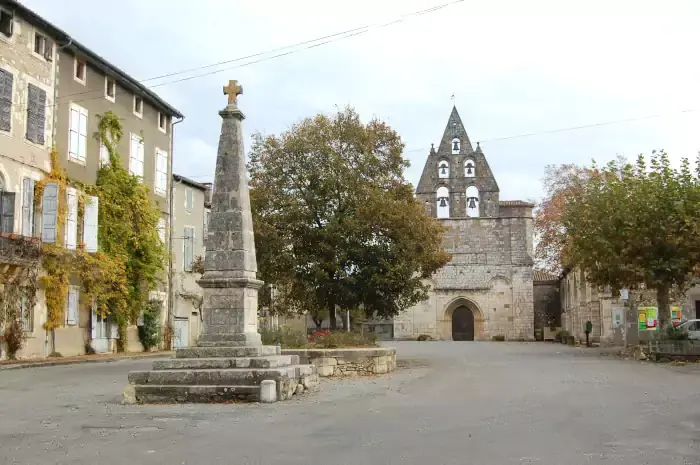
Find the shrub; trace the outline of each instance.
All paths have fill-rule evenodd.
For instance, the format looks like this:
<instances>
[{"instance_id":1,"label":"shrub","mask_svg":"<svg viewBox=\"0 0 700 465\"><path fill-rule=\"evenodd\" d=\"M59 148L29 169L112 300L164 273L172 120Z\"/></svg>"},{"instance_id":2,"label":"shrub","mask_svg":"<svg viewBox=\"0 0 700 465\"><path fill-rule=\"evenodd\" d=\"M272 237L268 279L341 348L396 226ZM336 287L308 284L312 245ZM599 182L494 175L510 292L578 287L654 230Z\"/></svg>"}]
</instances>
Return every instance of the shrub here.
<instances>
[{"instance_id":1,"label":"shrub","mask_svg":"<svg viewBox=\"0 0 700 465\"><path fill-rule=\"evenodd\" d=\"M330 332L329 330L323 330L321 331L315 331L309 338L309 344L317 348L331 348L354 347L373 347L377 346L377 337L375 333L362 333L343 331Z\"/></svg>"},{"instance_id":2,"label":"shrub","mask_svg":"<svg viewBox=\"0 0 700 465\"><path fill-rule=\"evenodd\" d=\"M11 323L5 328L4 335L4 339L7 346L8 357L13 360L16 358L16 354L22 347L26 338L23 330L21 321L17 319L13 319Z\"/></svg>"},{"instance_id":3,"label":"shrub","mask_svg":"<svg viewBox=\"0 0 700 465\"><path fill-rule=\"evenodd\" d=\"M49 358L61 358L63 357L61 353L55 351L48 355Z\"/></svg>"},{"instance_id":4,"label":"shrub","mask_svg":"<svg viewBox=\"0 0 700 465\"><path fill-rule=\"evenodd\" d=\"M555 337L555 341L561 343L567 343L568 337L568 332L564 330L562 330L557 333Z\"/></svg>"},{"instance_id":5,"label":"shrub","mask_svg":"<svg viewBox=\"0 0 700 465\"><path fill-rule=\"evenodd\" d=\"M95 350L89 342L85 343L85 354L88 355L92 355L96 354Z\"/></svg>"},{"instance_id":6,"label":"shrub","mask_svg":"<svg viewBox=\"0 0 700 465\"><path fill-rule=\"evenodd\" d=\"M429 341L433 340L432 336L424 334L422 334L418 336L417 341Z\"/></svg>"},{"instance_id":7,"label":"shrub","mask_svg":"<svg viewBox=\"0 0 700 465\"><path fill-rule=\"evenodd\" d=\"M494 335L492 338L493 341L505 341L505 336L503 335Z\"/></svg>"},{"instance_id":8,"label":"shrub","mask_svg":"<svg viewBox=\"0 0 700 465\"><path fill-rule=\"evenodd\" d=\"M306 334L300 331L296 331L284 325L276 330L260 329L261 338L264 345L277 345L278 341L283 348L303 348L308 344L308 340Z\"/></svg>"},{"instance_id":9,"label":"shrub","mask_svg":"<svg viewBox=\"0 0 700 465\"><path fill-rule=\"evenodd\" d=\"M669 325L658 334L658 338L662 340L689 340L690 336L688 332L683 328L679 328L673 325Z\"/></svg>"},{"instance_id":10,"label":"shrub","mask_svg":"<svg viewBox=\"0 0 700 465\"><path fill-rule=\"evenodd\" d=\"M162 311L162 302L154 300L148 302L144 310L143 317L143 325L138 327L139 338L143 346L145 351L150 351L150 349L157 346L161 340L162 330L162 325L160 316Z\"/></svg>"}]
</instances>

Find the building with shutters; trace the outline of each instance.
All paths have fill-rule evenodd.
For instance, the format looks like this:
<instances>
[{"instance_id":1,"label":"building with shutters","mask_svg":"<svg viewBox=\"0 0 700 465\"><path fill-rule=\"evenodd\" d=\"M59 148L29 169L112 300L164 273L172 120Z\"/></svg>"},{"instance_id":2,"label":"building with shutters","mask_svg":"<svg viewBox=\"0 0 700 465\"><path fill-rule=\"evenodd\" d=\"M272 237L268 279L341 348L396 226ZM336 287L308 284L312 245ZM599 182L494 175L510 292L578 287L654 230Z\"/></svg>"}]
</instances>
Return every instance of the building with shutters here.
<instances>
[{"instance_id":1,"label":"building with shutters","mask_svg":"<svg viewBox=\"0 0 700 465\"><path fill-rule=\"evenodd\" d=\"M394 338L415 338L423 334L439 339L454 340L485 340L497 336L513 339L534 340L533 277L533 253L532 204L524 201L500 201L500 190L484 153L478 143L473 147L457 110L453 108L438 148L430 149L415 195L424 204L428 214L438 219L447 229L443 239L444 249L452 255L452 260L425 283L430 286L428 299L409 309L394 319Z\"/></svg>"},{"instance_id":2,"label":"building with shutters","mask_svg":"<svg viewBox=\"0 0 700 465\"><path fill-rule=\"evenodd\" d=\"M172 275L172 307L173 347L194 346L200 333L202 290L196 282L201 276L205 251L204 241L211 198L211 184L200 183L176 174L173 177Z\"/></svg>"},{"instance_id":3,"label":"building with shutters","mask_svg":"<svg viewBox=\"0 0 700 465\"><path fill-rule=\"evenodd\" d=\"M57 162L71 180L84 184L94 184L101 165L109 162L107 151L96 136L100 116L111 111L121 120L123 136L117 148L125 167L150 187L153 201L159 206L162 216L159 228L165 244L169 243L173 140L173 125L183 119L183 115L146 87L65 32L15 0L1 0L0 5L0 208L0 234L22 235L46 242L56 242L56 231L66 232L59 242L73 250L82 243L87 251L98 250L97 236L99 212L99 199L88 199L83 217L78 218L78 190L67 188L66 199L58 199L58 187L48 182L40 199L34 199L34 183L51 170L51 149L55 148ZM83 354L89 344L97 352L113 350L116 333L109 323L90 312L79 282L71 282L66 306L64 327L55 329L53 337L49 338L42 326L46 319L46 309L41 297L36 307L29 312L26 333L29 337L20 357L46 356L55 350L65 356ZM57 204L66 200L66 228L57 228ZM162 299L167 307L169 283L164 269L164 285L150 297ZM129 330L129 350L140 350L136 326ZM35 216L34 204L42 207ZM4 259L0 251L0 271Z\"/></svg>"}]
</instances>

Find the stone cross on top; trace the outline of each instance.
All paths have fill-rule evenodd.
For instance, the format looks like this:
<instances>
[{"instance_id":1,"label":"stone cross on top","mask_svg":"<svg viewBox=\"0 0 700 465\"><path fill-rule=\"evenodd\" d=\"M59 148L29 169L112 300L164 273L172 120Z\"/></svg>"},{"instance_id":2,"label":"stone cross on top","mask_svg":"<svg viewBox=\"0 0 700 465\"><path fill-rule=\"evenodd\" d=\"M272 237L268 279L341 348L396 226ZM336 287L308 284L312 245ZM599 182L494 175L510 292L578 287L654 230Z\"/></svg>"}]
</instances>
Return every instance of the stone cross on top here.
<instances>
[{"instance_id":1,"label":"stone cross on top","mask_svg":"<svg viewBox=\"0 0 700 465\"><path fill-rule=\"evenodd\" d=\"M237 80L230 80L227 86L223 86L223 91L225 95L228 95L228 103L233 105L237 105L237 96L243 93L243 88L239 85Z\"/></svg>"}]
</instances>

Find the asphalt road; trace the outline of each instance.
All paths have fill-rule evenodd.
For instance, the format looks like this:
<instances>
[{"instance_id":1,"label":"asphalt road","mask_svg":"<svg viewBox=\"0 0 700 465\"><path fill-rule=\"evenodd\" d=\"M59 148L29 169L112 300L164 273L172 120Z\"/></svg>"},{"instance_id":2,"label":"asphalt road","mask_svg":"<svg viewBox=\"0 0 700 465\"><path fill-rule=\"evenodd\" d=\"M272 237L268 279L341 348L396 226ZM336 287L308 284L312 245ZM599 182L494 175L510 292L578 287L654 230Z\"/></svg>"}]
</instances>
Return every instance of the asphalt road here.
<instances>
[{"instance_id":1,"label":"asphalt road","mask_svg":"<svg viewBox=\"0 0 700 465\"><path fill-rule=\"evenodd\" d=\"M392 375L365 380L323 382L322 392L271 405L175 405L129 406L119 404L129 370L146 368L153 362L147 360L0 371L0 464L189 464L382 465L601 464L700 465L700 371L692 367L673 367L600 357L591 351L550 344L422 342L397 344L401 368Z\"/></svg>"}]
</instances>

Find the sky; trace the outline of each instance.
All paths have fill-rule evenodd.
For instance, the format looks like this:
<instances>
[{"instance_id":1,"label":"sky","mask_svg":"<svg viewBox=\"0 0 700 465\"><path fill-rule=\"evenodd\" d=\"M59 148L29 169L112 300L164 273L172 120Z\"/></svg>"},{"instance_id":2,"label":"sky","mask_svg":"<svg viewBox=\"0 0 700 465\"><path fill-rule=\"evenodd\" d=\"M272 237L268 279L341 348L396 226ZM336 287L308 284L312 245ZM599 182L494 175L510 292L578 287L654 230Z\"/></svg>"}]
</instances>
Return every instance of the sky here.
<instances>
[{"instance_id":1,"label":"sky","mask_svg":"<svg viewBox=\"0 0 700 465\"><path fill-rule=\"evenodd\" d=\"M416 185L432 143L439 143L454 102L474 146L479 140L500 187L502 199L538 200L543 193L541 179L548 164L604 162L622 155L630 157L664 148L676 163L684 156L694 160L700 148L700 62L698 58L700 2L693 0L528 0L380 0L197 0L119 0L118 5L112 0L22 0L28 6L137 79L141 80L235 59L369 25L366 32L349 37L337 36L316 47L296 46L274 53L145 82L187 117L175 128L174 172L202 182L212 180L220 127L218 112L227 103L221 87L230 79L237 79L245 90L238 103L244 114L245 143L249 149L252 133L279 134L303 118L351 104L366 122L374 116L391 124L406 144L405 155L411 163L405 177ZM410 13L449 3L446 7L417 16Z\"/></svg>"}]
</instances>

